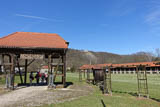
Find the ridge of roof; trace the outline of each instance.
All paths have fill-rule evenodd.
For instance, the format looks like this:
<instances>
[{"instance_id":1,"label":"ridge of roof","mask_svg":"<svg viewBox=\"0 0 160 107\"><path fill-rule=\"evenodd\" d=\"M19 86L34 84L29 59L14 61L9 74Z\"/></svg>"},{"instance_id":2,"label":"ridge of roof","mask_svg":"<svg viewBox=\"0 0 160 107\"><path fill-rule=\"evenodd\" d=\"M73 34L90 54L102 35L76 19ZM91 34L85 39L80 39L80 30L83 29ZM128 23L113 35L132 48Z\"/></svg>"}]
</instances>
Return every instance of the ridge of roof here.
<instances>
[{"instance_id":1,"label":"ridge of roof","mask_svg":"<svg viewBox=\"0 0 160 107\"><path fill-rule=\"evenodd\" d=\"M50 33L38 32L27 32L19 31L14 33L25 33L32 34L30 33L35 34L47 34L49 36L54 36L52 35L57 36L58 36L66 42L68 42L62 38L59 34L55 33Z\"/></svg>"},{"instance_id":2,"label":"ridge of roof","mask_svg":"<svg viewBox=\"0 0 160 107\"><path fill-rule=\"evenodd\" d=\"M127 66L129 67L131 64L131 66L135 66L139 64L139 65L143 65L143 64L151 66L157 66L155 63L158 61L153 61L151 62L139 62L127 63L113 64L110 63L106 64L100 64L88 65L86 64L81 66L79 69L84 69L93 68L97 69L98 68L102 68L104 66L108 65L112 65L114 67Z\"/></svg>"},{"instance_id":3,"label":"ridge of roof","mask_svg":"<svg viewBox=\"0 0 160 107\"><path fill-rule=\"evenodd\" d=\"M68 48L68 42L65 40L59 35L55 33L48 33L32 32L15 32L13 33L12 33L6 36L0 38L0 46L5 47L20 47L25 48L29 47L38 48L43 47L48 48L46 47L51 48Z\"/></svg>"},{"instance_id":4,"label":"ridge of roof","mask_svg":"<svg viewBox=\"0 0 160 107\"><path fill-rule=\"evenodd\" d=\"M0 40L3 39L7 38L19 32L15 32L13 33L12 33L8 35L1 37Z\"/></svg>"}]
</instances>

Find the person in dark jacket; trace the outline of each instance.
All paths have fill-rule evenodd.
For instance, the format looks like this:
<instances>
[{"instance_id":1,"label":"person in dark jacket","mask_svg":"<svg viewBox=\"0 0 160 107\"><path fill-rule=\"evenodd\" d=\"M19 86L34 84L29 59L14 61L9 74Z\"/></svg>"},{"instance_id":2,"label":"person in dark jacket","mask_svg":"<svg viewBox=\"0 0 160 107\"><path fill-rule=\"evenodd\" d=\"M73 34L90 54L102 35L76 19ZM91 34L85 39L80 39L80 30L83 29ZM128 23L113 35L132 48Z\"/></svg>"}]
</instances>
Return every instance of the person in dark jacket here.
<instances>
[{"instance_id":1,"label":"person in dark jacket","mask_svg":"<svg viewBox=\"0 0 160 107\"><path fill-rule=\"evenodd\" d=\"M38 71L35 76L37 84L38 86L39 82L39 80L40 76Z\"/></svg>"},{"instance_id":2,"label":"person in dark jacket","mask_svg":"<svg viewBox=\"0 0 160 107\"><path fill-rule=\"evenodd\" d=\"M48 74L46 72L45 75L46 84L48 84Z\"/></svg>"},{"instance_id":3,"label":"person in dark jacket","mask_svg":"<svg viewBox=\"0 0 160 107\"><path fill-rule=\"evenodd\" d=\"M44 83L45 78L45 74L43 73L42 72L41 78L41 82Z\"/></svg>"},{"instance_id":4,"label":"person in dark jacket","mask_svg":"<svg viewBox=\"0 0 160 107\"><path fill-rule=\"evenodd\" d=\"M30 87L32 84L33 79L34 80L33 72L31 72L29 77L30 79Z\"/></svg>"}]
</instances>

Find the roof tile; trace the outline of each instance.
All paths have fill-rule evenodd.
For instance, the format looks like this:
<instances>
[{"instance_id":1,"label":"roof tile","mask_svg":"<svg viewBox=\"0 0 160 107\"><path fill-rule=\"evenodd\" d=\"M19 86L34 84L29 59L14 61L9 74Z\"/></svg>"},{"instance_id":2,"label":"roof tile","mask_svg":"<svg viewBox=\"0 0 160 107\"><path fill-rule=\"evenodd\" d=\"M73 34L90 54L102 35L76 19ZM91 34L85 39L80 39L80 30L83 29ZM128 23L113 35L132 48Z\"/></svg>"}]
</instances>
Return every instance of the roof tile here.
<instances>
[{"instance_id":1,"label":"roof tile","mask_svg":"<svg viewBox=\"0 0 160 107\"><path fill-rule=\"evenodd\" d=\"M26 32L17 32L13 33L7 36L0 38L0 47L15 47L32 48L68 48L68 46L65 40L57 34L51 33L42 33Z\"/></svg>"}]
</instances>

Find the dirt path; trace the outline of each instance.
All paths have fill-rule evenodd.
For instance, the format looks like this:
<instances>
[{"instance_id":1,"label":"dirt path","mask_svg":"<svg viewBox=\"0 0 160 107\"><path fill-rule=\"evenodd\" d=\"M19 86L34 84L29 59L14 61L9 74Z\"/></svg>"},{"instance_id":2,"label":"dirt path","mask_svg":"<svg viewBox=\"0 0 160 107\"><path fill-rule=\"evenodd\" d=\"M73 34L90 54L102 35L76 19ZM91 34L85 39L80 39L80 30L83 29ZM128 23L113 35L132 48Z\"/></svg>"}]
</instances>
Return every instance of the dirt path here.
<instances>
[{"instance_id":1,"label":"dirt path","mask_svg":"<svg viewBox=\"0 0 160 107\"><path fill-rule=\"evenodd\" d=\"M45 104L60 103L65 101L69 101L80 97L88 94L91 92L92 92L92 87L85 85L81 86L81 88L80 89L78 85L74 85L69 88L65 89L48 90L47 87L48 86L35 86L19 89L0 96L0 107L15 107L32 106L40 106Z\"/></svg>"}]
</instances>

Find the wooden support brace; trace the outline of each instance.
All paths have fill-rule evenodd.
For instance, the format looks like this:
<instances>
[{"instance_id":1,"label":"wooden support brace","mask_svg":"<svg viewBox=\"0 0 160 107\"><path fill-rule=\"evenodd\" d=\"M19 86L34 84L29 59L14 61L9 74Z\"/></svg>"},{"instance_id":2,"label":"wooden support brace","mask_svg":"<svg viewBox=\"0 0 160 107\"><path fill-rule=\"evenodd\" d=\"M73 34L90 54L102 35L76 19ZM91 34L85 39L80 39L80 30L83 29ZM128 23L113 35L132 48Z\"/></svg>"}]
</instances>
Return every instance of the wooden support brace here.
<instances>
[{"instance_id":1,"label":"wooden support brace","mask_svg":"<svg viewBox=\"0 0 160 107\"><path fill-rule=\"evenodd\" d=\"M83 71L79 70L79 81L82 82L82 72Z\"/></svg>"},{"instance_id":2,"label":"wooden support brace","mask_svg":"<svg viewBox=\"0 0 160 107\"><path fill-rule=\"evenodd\" d=\"M34 62L35 60L34 58L32 61L27 64L27 66L28 66Z\"/></svg>"},{"instance_id":3,"label":"wooden support brace","mask_svg":"<svg viewBox=\"0 0 160 107\"><path fill-rule=\"evenodd\" d=\"M28 61L29 60L25 59L25 71L24 84L28 83L27 82L27 69Z\"/></svg>"},{"instance_id":4,"label":"wooden support brace","mask_svg":"<svg viewBox=\"0 0 160 107\"><path fill-rule=\"evenodd\" d=\"M19 62L18 57L15 59L17 60L17 64L19 72L21 83L22 85L23 83L23 81L21 72Z\"/></svg>"}]
</instances>

